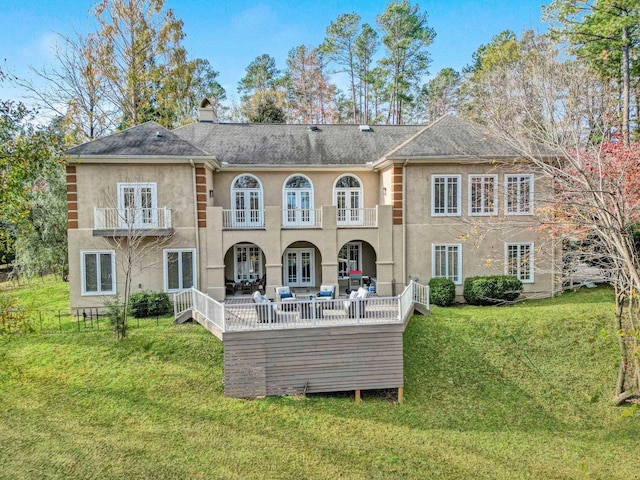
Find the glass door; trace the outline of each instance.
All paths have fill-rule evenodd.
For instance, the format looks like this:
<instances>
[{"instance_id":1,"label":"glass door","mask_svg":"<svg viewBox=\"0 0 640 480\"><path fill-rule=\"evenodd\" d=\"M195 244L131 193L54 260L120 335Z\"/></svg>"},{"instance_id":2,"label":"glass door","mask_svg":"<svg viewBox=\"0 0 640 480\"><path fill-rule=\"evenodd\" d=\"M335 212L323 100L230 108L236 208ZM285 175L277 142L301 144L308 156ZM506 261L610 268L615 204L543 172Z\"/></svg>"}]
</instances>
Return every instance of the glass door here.
<instances>
[{"instance_id":1,"label":"glass door","mask_svg":"<svg viewBox=\"0 0 640 480\"><path fill-rule=\"evenodd\" d=\"M285 251L284 273L285 285L293 287L301 287L306 286L311 287L315 286L315 257L313 249L292 248Z\"/></svg>"}]
</instances>

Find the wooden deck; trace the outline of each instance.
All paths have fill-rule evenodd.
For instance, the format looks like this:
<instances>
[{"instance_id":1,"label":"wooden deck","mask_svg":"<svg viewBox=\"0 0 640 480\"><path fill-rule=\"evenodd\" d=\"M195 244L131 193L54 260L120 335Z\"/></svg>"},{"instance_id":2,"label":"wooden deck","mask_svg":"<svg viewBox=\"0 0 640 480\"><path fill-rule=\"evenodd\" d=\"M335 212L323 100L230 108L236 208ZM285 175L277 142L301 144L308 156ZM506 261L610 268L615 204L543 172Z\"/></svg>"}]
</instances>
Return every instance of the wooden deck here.
<instances>
[{"instance_id":1,"label":"wooden deck","mask_svg":"<svg viewBox=\"0 0 640 480\"><path fill-rule=\"evenodd\" d=\"M417 305L428 312L428 287L413 284L398 297L378 297L368 298L357 303L349 303L344 299L329 301L303 299L293 302L260 304L244 301L221 304L194 290L183 292L174 298L177 324L191 317L224 342L224 379L226 397L251 398L274 395L345 391L354 390L358 399L360 390L397 388L401 401L403 385L403 346L402 339L405 326Z\"/></svg>"}]
</instances>

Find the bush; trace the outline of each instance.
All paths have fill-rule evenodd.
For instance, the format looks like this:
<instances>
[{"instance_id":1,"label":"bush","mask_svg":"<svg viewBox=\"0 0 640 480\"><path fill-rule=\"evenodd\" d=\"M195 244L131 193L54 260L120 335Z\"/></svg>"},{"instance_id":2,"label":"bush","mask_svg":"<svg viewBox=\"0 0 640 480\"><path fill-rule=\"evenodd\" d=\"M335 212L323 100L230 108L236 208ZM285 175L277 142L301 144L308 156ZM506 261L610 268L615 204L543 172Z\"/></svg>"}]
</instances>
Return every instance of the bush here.
<instances>
[{"instance_id":1,"label":"bush","mask_svg":"<svg viewBox=\"0 0 640 480\"><path fill-rule=\"evenodd\" d=\"M172 306L168 294L164 292L156 292L146 291L130 295L129 300L129 313L135 318L140 318L164 315L170 313Z\"/></svg>"},{"instance_id":2,"label":"bush","mask_svg":"<svg viewBox=\"0 0 640 480\"><path fill-rule=\"evenodd\" d=\"M455 284L451 279L443 278L433 278L429 281L430 301L431 303L439 306L448 306L453 304L455 299Z\"/></svg>"},{"instance_id":3,"label":"bush","mask_svg":"<svg viewBox=\"0 0 640 480\"><path fill-rule=\"evenodd\" d=\"M467 303L473 305L495 305L513 301L522 293L522 282L514 276L479 276L479 277L467 277L464 282L463 295Z\"/></svg>"}]
</instances>

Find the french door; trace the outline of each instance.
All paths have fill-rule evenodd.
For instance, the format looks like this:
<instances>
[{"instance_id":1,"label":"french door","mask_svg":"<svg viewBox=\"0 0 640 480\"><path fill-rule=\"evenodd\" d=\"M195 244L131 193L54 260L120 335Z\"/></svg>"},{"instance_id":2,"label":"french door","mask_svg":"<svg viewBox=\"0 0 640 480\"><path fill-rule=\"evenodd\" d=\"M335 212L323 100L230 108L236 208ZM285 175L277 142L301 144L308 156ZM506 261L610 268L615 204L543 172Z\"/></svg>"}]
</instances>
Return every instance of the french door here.
<instances>
[{"instance_id":1,"label":"french door","mask_svg":"<svg viewBox=\"0 0 640 480\"><path fill-rule=\"evenodd\" d=\"M296 287L311 287L315 286L315 260L314 249L306 248L291 248L284 251L284 269L283 276L285 285Z\"/></svg>"},{"instance_id":2,"label":"french door","mask_svg":"<svg viewBox=\"0 0 640 480\"><path fill-rule=\"evenodd\" d=\"M358 189L344 189L336 191L337 221L338 225L360 225L363 221L363 213L361 209L361 191Z\"/></svg>"},{"instance_id":3,"label":"french door","mask_svg":"<svg viewBox=\"0 0 640 480\"><path fill-rule=\"evenodd\" d=\"M261 201L261 192L254 189L234 190L234 196L233 227L263 227L263 215Z\"/></svg>"},{"instance_id":4,"label":"french door","mask_svg":"<svg viewBox=\"0 0 640 480\"><path fill-rule=\"evenodd\" d=\"M314 221L314 212L311 203L311 198L312 192L309 190L287 190L285 193L286 209L284 213L284 226L302 226L313 225Z\"/></svg>"}]
</instances>

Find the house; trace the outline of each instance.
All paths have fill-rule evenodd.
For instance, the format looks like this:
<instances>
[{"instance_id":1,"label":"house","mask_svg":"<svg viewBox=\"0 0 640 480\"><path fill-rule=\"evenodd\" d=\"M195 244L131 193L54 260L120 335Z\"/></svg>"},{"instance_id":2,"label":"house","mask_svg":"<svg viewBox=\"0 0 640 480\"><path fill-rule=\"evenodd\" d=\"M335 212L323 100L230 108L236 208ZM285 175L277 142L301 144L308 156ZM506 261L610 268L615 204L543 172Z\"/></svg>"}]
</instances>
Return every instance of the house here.
<instances>
[{"instance_id":1,"label":"house","mask_svg":"<svg viewBox=\"0 0 640 480\"><path fill-rule=\"evenodd\" d=\"M132 270L132 291L149 290L176 292L193 286L220 301L230 289L248 289L266 276L266 295L274 296L275 287L283 285L312 290L323 284L336 284L342 291L349 286L350 272L357 271L380 295L396 295L412 278L426 284L431 277L452 278L462 300L462 282L469 276L507 273L520 277L527 295L553 294L555 256L541 235L532 230L534 212L550 185L504 143L479 126L453 116L445 116L426 126L231 124L216 123L204 101L200 121L169 131L152 121L70 149L67 171L69 260L72 307L103 305L104 299L122 291L128 243L135 236L136 262Z\"/></svg>"}]
</instances>

